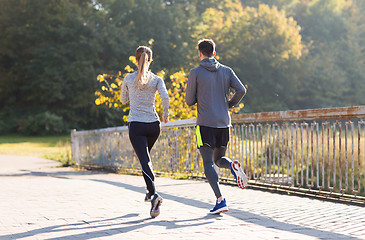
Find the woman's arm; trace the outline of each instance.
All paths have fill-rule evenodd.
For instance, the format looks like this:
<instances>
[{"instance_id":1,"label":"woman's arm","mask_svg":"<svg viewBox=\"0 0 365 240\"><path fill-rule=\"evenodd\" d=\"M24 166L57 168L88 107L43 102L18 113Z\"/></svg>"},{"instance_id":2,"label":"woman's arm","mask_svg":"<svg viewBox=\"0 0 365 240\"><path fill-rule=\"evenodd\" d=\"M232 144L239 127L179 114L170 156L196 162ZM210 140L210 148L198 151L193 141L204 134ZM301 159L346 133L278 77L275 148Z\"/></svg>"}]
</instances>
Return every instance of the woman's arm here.
<instances>
[{"instance_id":1,"label":"woman's arm","mask_svg":"<svg viewBox=\"0 0 365 240\"><path fill-rule=\"evenodd\" d=\"M129 94L128 90L127 81L125 77L122 84L121 93L121 97L120 97L122 104L127 104L125 103L129 102Z\"/></svg>"}]
</instances>

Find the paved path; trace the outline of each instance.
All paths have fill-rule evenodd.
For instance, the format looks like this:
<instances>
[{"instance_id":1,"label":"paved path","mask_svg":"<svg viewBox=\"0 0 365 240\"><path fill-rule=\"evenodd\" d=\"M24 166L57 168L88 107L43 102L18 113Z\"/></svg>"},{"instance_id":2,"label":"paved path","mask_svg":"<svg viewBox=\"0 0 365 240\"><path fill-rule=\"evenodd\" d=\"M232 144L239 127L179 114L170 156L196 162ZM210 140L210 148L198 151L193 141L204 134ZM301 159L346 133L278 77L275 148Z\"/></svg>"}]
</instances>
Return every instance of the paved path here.
<instances>
[{"instance_id":1,"label":"paved path","mask_svg":"<svg viewBox=\"0 0 365 240\"><path fill-rule=\"evenodd\" d=\"M154 220L149 217L150 204L143 202L145 190L142 176L132 176L90 171L75 171L70 168L58 168L56 162L38 158L0 155L0 239L131 239L135 240L144 239L152 240L157 239L195 239L199 240L210 239L348 239L365 239L365 208L293 196L282 195L250 189L242 190L234 186L222 185L222 191L226 198L230 209L228 213L216 216L207 214L214 201L213 192L205 181L185 180L174 180L167 178L156 178L157 189L164 199L161 215Z\"/></svg>"}]
</instances>

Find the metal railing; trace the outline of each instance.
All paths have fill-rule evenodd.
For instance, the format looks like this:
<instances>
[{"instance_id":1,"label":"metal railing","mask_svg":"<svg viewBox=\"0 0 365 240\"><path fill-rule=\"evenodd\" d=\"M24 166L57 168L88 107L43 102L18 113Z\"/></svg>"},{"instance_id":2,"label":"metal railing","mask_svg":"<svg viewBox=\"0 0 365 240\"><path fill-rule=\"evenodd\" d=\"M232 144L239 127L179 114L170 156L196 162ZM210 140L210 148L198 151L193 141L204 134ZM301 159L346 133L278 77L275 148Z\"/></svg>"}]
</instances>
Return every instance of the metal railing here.
<instances>
[{"instance_id":1,"label":"metal railing","mask_svg":"<svg viewBox=\"0 0 365 240\"><path fill-rule=\"evenodd\" d=\"M324 193L330 196L344 196L365 201L365 120L365 106L354 107L289 111L243 114L233 115L229 146L227 152L229 158L239 160L250 180L250 185L263 186L274 186L281 189L288 189L292 191L316 193ZM120 169L124 171L139 171L139 163L129 141L127 127L117 127L97 130L72 132L72 150L74 162L79 165L94 165ZM177 174L194 177L204 177L202 161L196 148L195 131L195 119L189 119L162 124L162 132L151 153L153 165L155 172ZM219 169L220 180L234 180L229 170Z\"/></svg>"}]
</instances>

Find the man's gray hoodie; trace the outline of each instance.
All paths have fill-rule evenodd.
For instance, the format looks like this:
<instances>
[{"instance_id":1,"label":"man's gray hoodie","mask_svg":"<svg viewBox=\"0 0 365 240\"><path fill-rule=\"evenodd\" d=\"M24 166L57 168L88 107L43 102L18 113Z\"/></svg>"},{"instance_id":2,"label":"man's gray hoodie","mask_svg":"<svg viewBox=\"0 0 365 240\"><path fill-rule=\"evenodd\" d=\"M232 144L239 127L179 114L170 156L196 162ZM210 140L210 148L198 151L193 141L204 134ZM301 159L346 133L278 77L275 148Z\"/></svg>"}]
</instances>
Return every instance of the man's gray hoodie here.
<instances>
[{"instance_id":1,"label":"man's gray hoodie","mask_svg":"<svg viewBox=\"0 0 365 240\"><path fill-rule=\"evenodd\" d=\"M231 126L231 118L228 109L236 105L243 97L246 93L246 89L232 69L219 63L215 58L206 58L201 61L199 66L191 70L188 79L186 91L186 103L191 106L197 103L197 110L198 114L197 119L197 125L218 128L225 128ZM233 97L229 100L229 89L231 88L235 90Z\"/></svg>"}]
</instances>

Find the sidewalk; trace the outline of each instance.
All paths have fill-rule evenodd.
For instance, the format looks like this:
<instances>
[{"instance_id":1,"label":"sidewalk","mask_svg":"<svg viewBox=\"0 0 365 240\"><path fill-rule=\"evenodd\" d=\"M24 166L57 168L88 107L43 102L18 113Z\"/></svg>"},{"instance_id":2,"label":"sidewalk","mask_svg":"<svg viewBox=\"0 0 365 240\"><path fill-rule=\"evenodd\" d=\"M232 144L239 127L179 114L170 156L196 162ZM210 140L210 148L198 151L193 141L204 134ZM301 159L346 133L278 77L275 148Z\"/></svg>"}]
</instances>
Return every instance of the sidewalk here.
<instances>
[{"instance_id":1,"label":"sidewalk","mask_svg":"<svg viewBox=\"0 0 365 240\"><path fill-rule=\"evenodd\" d=\"M295 196L283 195L248 189L242 190L237 187L221 184L222 192L226 198L230 211L221 215L208 215L209 209L214 205L214 195L207 182L192 180L175 180L167 178L156 178L156 189L164 199L160 216L152 220L149 215L150 204L143 201L145 193L143 177L88 171L75 171L70 168L57 168L58 162L31 157L9 156L0 155L0 240L7 239L129 239L137 240L142 239L154 240L175 239L195 239L199 240L210 239L320 239L365 239L365 208Z\"/></svg>"}]
</instances>

